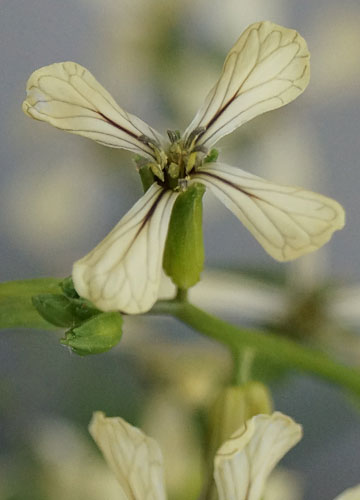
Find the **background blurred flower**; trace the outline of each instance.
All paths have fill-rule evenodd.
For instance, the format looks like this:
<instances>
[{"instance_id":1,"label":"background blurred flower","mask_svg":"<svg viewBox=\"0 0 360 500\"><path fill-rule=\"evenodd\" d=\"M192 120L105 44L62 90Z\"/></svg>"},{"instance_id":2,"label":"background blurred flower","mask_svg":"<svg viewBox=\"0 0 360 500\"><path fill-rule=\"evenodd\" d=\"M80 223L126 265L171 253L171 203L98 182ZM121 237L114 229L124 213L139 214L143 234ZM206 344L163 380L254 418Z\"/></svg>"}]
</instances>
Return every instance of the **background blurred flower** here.
<instances>
[{"instance_id":1,"label":"background blurred flower","mask_svg":"<svg viewBox=\"0 0 360 500\"><path fill-rule=\"evenodd\" d=\"M32 422L26 460L21 468L18 459L13 462L9 456L8 464L3 471L4 477L1 483L0 491L2 500L23 499L70 500L118 500L120 493L119 485L111 472L96 453L83 432L69 421L53 419L46 419ZM27 484L27 479L31 479L31 487Z\"/></svg>"}]
</instances>

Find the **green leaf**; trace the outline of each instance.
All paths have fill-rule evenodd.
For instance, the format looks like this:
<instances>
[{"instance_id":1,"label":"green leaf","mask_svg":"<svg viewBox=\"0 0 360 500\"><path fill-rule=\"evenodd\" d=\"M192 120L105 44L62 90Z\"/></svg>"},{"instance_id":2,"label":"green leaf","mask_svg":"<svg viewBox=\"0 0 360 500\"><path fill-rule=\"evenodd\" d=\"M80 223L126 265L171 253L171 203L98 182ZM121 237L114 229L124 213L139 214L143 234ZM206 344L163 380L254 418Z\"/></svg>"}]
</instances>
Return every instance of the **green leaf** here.
<instances>
[{"instance_id":1,"label":"green leaf","mask_svg":"<svg viewBox=\"0 0 360 500\"><path fill-rule=\"evenodd\" d=\"M61 343L70 347L77 354L82 356L87 355L103 353L109 350L113 347L120 341L122 334L122 316L117 312L109 312L107 313L101 313L91 318L83 323L79 326L71 329L65 333L65 338L61 339Z\"/></svg>"},{"instance_id":2,"label":"green leaf","mask_svg":"<svg viewBox=\"0 0 360 500\"><path fill-rule=\"evenodd\" d=\"M200 278L200 274L203 269L204 261L204 252L202 222L202 198L206 188L201 184L195 183L184 192L179 195L174 205L170 221L163 259L163 266L166 273L179 288L186 289L196 284Z\"/></svg>"},{"instance_id":3,"label":"green leaf","mask_svg":"<svg viewBox=\"0 0 360 500\"><path fill-rule=\"evenodd\" d=\"M50 293L56 294L61 292L60 286L61 280L56 278L42 278L33 280L13 281L0 283L0 328L28 327L32 328L49 329L54 329L55 327L49 323L39 315L32 303L32 297L39 294Z\"/></svg>"}]
</instances>

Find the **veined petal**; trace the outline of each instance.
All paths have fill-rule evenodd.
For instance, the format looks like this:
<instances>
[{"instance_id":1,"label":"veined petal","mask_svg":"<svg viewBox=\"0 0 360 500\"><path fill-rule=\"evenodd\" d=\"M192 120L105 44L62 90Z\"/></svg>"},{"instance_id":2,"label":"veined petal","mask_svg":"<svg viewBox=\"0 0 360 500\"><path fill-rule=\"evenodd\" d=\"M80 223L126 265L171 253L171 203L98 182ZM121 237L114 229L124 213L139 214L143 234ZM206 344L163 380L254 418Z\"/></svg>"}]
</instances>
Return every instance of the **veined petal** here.
<instances>
[{"instance_id":1,"label":"veined petal","mask_svg":"<svg viewBox=\"0 0 360 500\"><path fill-rule=\"evenodd\" d=\"M346 490L341 494L334 499L335 500L360 500L360 484L352 488L350 488Z\"/></svg>"},{"instance_id":2,"label":"veined petal","mask_svg":"<svg viewBox=\"0 0 360 500\"><path fill-rule=\"evenodd\" d=\"M158 143L162 141L161 135L137 117L128 113L118 106L112 97L87 69L74 62L61 62L40 68L31 75L26 86L27 97L23 104L23 111L29 116L38 120L44 121L60 129L92 139L99 143L110 147L126 149L146 157L153 157L152 149L138 138L145 136Z\"/></svg>"},{"instance_id":3,"label":"veined petal","mask_svg":"<svg viewBox=\"0 0 360 500\"><path fill-rule=\"evenodd\" d=\"M305 40L294 30L266 21L250 25L243 33L228 54L219 80L211 90L205 100L202 106L185 132L185 137L189 136L192 131L200 127L205 128L197 140L197 144L209 148L222 137L256 116L289 103L305 90L310 78L309 60L310 57Z\"/></svg>"},{"instance_id":4,"label":"veined petal","mask_svg":"<svg viewBox=\"0 0 360 500\"><path fill-rule=\"evenodd\" d=\"M80 296L90 300L100 309L104 311L114 311L118 310L130 314L136 314L148 311L157 299L161 276L162 262L169 221L172 208L178 194L171 191L166 191L155 182L149 189L121 220L102 242L97 245L91 252L73 264L73 279L75 287Z\"/></svg>"},{"instance_id":5,"label":"veined petal","mask_svg":"<svg viewBox=\"0 0 360 500\"><path fill-rule=\"evenodd\" d=\"M108 418L101 412L95 412L89 427L90 433L103 454L108 464L116 476L123 491L123 498L127 500L166 500L163 472L163 458L159 447L155 440L146 436L142 431L118 417L114 418Z\"/></svg>"},{"instance_id":6,"label":"veined petal","mask_svg":"<svg viewBox=\"0 0 360 500\"><path fill-rule=\"evenodd\" d=\"M222 445L215 456L214 469L214 475L220 500L260 500L262 496L265 482L270 473L279 461L302 437L302 431L301 426L297 424L289 417L279 412L275 412L271 415L258 415L249 420Z\"/></svg>"},{"instance_id":7,"label":"veined petal","mask_svg":"<svg viewBox=\"0 0 360 500\"><path fill-rule=\"evenodd\" d=\"M326 243L330 238L333 232L343 227L345 222L345 214L341 205L333 199L324 196L298 187L285 186L276 184L237 168L218 163L213 163L197 171L192 178L203 183L207 187L233 212L271 256L280 261L292 260L317 249Z\"/></svg>"}]
</instances>

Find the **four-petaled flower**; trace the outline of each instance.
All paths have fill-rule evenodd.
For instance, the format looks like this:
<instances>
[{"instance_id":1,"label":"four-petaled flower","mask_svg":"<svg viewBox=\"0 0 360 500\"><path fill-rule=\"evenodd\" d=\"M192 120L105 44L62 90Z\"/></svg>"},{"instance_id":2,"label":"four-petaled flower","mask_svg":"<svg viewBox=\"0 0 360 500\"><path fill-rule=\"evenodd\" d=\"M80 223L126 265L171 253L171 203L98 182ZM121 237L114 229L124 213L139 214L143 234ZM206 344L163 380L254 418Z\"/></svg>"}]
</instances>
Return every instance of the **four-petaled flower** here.
<instances>
[{"instance_id":1,"label":"four-petaled flower","mask_svg":"<svg viewBox=\"0 0 360 500\"><path fill-rule=\"evenodd\" d=\"M262 500L267 479L279 460L302 438L302 430L300 425L296 423L289 417L279 412L269 415L257 415L251 418L224 443L217 452L214 461L214 477L218 493L219 500ZM90 432L120 484L123 500L166 500L162 454L156 441L118 417L108 419L102 412L95 412L89 428ZM334 500L360 500L360 485L345 491Z\"/></svg>"},{"instance_id":2,"label":"four-petaled flower","mask_svg":"<svg viewBox=\"0 0 360 500\"><path fill-rule=\"evenodd\" d=\"M333 232L344 226L344 210L336 201L301 188L279 185L217 161L209 161L211 147L222 137L256 116L289 103L302 93L309 81L309 53L305 41L296 31L267 22L254 23L245 30L227 56L220 78L208 95L195 117L182 136L177 132L168 132L169 140L165 140L158 132L138 118L124 111L98 82L87 69L73 62L56 63L39 69L32 74L27 85L27 97L23 105L24 112L33 118L47 122L58 128L90 138L106 146L126 149L142 157L154 176L154 183L103 241L87 255L75 263L73 269L73 281L79 295L90 300L100 309L106 311L118 310L131 314L148 311L157 299L161 275L162 260L172 208L177 197L190 183L199 182L212 191L241 221L270 255L280 261L291 260L317 249L329 240Z\"/></svg>"}]
</instances>

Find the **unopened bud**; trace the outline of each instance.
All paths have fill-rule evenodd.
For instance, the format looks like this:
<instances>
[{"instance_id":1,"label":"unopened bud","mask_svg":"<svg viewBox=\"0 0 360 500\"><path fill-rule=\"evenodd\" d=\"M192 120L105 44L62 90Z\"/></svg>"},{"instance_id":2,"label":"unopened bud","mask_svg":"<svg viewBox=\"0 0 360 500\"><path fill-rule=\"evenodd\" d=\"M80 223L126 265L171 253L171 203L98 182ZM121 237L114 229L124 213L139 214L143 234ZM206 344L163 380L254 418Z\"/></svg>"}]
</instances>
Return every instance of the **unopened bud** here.
<instances>
[{"instance_id":1,"label":"unopened bud","mask_svg":"<svg viewBox=\"0 0 360 500\"><path fill-rule=\"evenodd\" d=\"M51 324L61 327L72 327L100 313L100 311L94 307L87 301L83 299L72 299L64 295L56 294L43 294L32 297L32 303L40 315Z\"/></svg>"},{"instance_id":2,"label":"unopened bud","mask_svg":"<svg viewBox=\"0 0 360 500\"><path fill-rule=\"evenodd\" d=\"M266 386L260 382L252 381L240 386L229 386L223 389L210 411L209 416L209 442L210 446L209 453L209 457L213 457L220 446L239 428L250 418L259 414L270 414L272 411L272 402L270 393Z\"/></svg>"},{"instance_id":3,"label":"unopened bud","mask_svg":"<svg viewBox=\"0 0 360 500\"><path fill-rule=\"evenodd\" d=\"M65 338L61 339L61 343L70 347L77 354L82 356L101 353L108 351L120 341L122 334L122 316L117 312L100 313L86 321L79 326L71 329L65 333Z\"/></svg>"},{"instance_id":4,"label":"unopened bud","mask_svg":"<svg viewBox=\"0 0 360 500\"><path fill-rule=\"evenodd\" d=\"M239 386L229 386L224 388L210 410L209 415L209 420L206 459L207 459L207 476L203 496L207 500L218 500L218 495L214 480L214 473L213 468L215 455L217 451L224 442L228 440L235 431L242 427L247 420L257 414L269 414L272 410L272 403L269 391L262 383L253 381Z\"/></svg>"}]
</instances>

